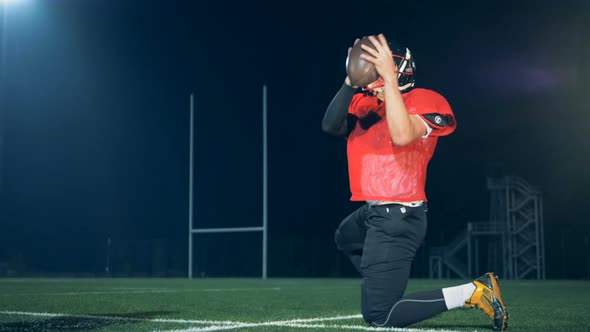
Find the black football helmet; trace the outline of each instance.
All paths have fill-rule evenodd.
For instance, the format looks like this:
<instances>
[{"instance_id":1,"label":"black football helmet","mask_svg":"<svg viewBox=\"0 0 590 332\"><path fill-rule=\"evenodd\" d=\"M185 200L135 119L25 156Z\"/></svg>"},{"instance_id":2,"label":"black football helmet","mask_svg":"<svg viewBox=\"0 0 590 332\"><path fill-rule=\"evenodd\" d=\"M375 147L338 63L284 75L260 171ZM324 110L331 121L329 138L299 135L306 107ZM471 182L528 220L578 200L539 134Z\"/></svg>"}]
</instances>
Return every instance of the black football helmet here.
<instances>
[{"instance_id":1,"label":"black football helmet","mask_svg":"<svg viewBox=\"0 0 590 332\"><path fill-rule=\"evenodd\" d=\"M398 83L400 91L406 92L412 89L415 84L415 76L416 66L413 55L408 48L394 41L389 41L388 43L391 51L393 59L398 68ZM370 92L374 94L382 91L384 84L382 78L377 78L379 79L361 88L365 91Z\"/></svg>"}]
</instances>

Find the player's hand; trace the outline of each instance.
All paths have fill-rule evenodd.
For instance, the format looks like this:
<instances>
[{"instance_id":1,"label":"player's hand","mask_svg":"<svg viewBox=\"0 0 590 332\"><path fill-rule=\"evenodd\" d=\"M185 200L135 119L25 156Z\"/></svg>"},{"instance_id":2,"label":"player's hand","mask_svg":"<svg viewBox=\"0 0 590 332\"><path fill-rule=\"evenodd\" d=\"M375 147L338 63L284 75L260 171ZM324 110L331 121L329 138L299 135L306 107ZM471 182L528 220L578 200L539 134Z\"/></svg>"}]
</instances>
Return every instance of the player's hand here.
<instances>
[{"instance_id":1,"label":"player's hand","mask_svg":"<svg viewBox=\"0 0 590 332\"><path fill-rule=\"evenodd\" d=\"M345 84L354 88L359 88L356 86L352 86L350 80L350 79L347 74L345 80ZM349 56L352 49L352 47L349 47L348 50L348 56ZM356 45L356 44L360 39L357 38L354 42L353 46Z\"/></svg>"},{"instance_id":2,"label":"player's hand","mask_svg":"<svg viewBox=\"0 0 590 332\"><path fill-rule=\"evenodd\" d=\"M383 34L379 34L377 37L373 36L369 36L368 38L376 48L374 49L366 45L361 45L362 49L368 53L366 54L361 54L361 58L374 64L379 76L385 81L383 82L397 85L398 68L396 64L393 60L392 53L386 40Z\"/></svg>"}]
</instances>

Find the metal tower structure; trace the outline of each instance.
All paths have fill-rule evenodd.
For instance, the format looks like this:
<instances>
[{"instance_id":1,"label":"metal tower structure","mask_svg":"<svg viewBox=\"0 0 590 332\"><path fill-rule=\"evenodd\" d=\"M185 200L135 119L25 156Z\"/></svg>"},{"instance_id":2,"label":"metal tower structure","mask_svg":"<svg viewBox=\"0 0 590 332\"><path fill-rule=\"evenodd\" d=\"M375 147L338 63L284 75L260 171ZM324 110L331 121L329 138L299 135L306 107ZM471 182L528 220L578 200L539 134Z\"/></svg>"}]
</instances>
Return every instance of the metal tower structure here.
<instances>
[{"instance_id":1,"label":"metal tower structure","mask_svg":"<svg viewBox=\"0 0 590 332\"><path fill-rule=\"evenodd\" d=\"M456 276L464 279L468 279L485 271L480 271L479 260L485 257L479 254L483 247L485 255L486 270L492 269L510 279L523 279L528 278L545 279L545 260L542 195L540 191L530 185L522 178L511 176L496 178L487 178L487 187L490 193L490 211L489 220L478 222L467 222L466 230L457 235L451 243L445 246L431 248L429 264L431 278L437 278Z\"/></svg>"},{"instance_id":2,"label":"metal tower structure","mask_svg":"<svg viewBox=\"0 0 590 332\"><path fill-rule=\"evenodd\" d=\"M534 278L539 279L545 279L545 257L542 195L540 191L529 184L522 178L510 176L499 178L487 178L487 186L491 194L491 213L490 218L492 222L504 223L506 230L503 240L503 252L504 272L507 278L516 279Z\"/></svg>"}]
</instances>

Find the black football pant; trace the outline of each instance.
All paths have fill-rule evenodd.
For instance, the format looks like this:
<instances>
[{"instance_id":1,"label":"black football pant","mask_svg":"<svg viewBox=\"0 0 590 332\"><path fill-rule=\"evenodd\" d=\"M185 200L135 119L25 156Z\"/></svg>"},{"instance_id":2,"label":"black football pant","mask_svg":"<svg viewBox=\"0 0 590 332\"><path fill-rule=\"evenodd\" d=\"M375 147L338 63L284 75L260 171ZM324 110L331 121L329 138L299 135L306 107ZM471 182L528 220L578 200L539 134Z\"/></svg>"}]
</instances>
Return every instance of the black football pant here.
<instances>
[{"instance_id":1,"label":"black football pant","mask_svg":"<svg viewBox=\"0 0 590 332\"><path fill-rule=\"evenodd\" d=\"M447 310L441 288L433 291L415 293L404 296L413 259L424 238L427 227L426 206L409 207L396 204L380 205L371 205L365 204L343 220L336 231L335 238L338 249L348 256L355 267L361 274L363 278L361 293L361 307L363 318L372 326L395 327L404 327L431 317Z\"/></svg>"}]
</instances>

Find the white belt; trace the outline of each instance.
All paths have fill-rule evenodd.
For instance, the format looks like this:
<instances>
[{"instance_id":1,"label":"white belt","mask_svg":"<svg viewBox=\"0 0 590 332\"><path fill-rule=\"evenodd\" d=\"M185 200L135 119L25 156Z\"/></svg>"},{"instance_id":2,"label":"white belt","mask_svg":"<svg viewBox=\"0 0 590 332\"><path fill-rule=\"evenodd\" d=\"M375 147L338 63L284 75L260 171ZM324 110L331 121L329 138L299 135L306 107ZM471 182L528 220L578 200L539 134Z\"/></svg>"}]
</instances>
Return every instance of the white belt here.
<instances>
[{"instance_id":1,"label":"white belt","mask_svg":"<svg viewBox=\"0 0 590 332\"><path fill-rule=\"evenodd\" d=\"M397 204L409 207L418 207L423 205L424 201L420 200L421 201L402 202L394 201L376 201L370 200L366 202L370 205L378 205Z\"/></svg>"}]
</instances>

